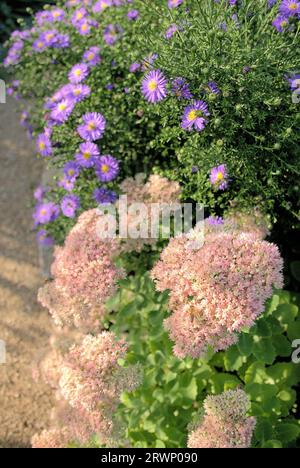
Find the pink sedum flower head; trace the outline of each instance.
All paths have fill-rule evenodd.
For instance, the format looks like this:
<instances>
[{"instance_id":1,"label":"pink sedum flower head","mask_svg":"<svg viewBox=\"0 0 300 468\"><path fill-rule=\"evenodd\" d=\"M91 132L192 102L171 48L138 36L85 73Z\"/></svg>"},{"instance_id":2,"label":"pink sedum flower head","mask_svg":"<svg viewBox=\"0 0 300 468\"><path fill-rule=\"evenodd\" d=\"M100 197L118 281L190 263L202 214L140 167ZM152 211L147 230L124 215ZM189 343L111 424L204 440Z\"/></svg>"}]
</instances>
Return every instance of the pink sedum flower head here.
<instances>
[{"instance_id":1,"label":"pink sedum flower head","mask_svg":"<svg viewBox=\"0 0 300 468\"><path fill-rule=\"evenodd\" d=\"M198 422L188 436L188 448L250 448L253 434L257 420L253 417L247 417L247 412L250 406L250 402L248 397L244 391L240 389L228 391L216 396L208 396L204 402L204 413L201 418L199 424Z\"/></svg>"},{"instance_id":2,"label":"pink sedum flower head","mask_svg":"<svg viewBox=\"0 0 300 468\"><path fill-rule=\"evenodd\" d=\"M68 428L59 429L55 429L57 428L49 430L44 430L42 433L34 435L31 440L32 448L41 449L60 449L67 448L69 442L70 442Z\"/></svg>"},{"instance_id":3,"label":"pink sedum flower head","mask_svg":"<svg viewBox=\"0 0 300 468\"><path fill-rule=\"evenodd\" d=\"M191 234L196 235L196 229L189 234L171 240L168 247L162 252L161 259L151 273L159 291L170 290L170 307L172 314L165 322L165 326L175 344L174 349L175 355L181 358L188 356L195 358L203 356L211 347L215 352L226 349L237 341L238 335L244 328L252 327L255 321L264 311L265 301L273 295L273 288L283 288L283 261L276 246L259 238L256 232L248 233L233 231L228 233L217 227L211 226L213 232L206 234L203 247L191 242Z\"/></svg>"},{"instance_id":4,"label":"pink sedum flower head","mask_svg":"<svg viewBox=\"0 0 300 468\"><path fill-rule=\"evenodd\" d=\"M142 92L145 97L149 102L154 103L158 102L164 99L167 95L167 90L166 86L167 84L167 80L163 74L160 70L152 70L145 76L142 82Z\"/></svg>"}]
</instances>

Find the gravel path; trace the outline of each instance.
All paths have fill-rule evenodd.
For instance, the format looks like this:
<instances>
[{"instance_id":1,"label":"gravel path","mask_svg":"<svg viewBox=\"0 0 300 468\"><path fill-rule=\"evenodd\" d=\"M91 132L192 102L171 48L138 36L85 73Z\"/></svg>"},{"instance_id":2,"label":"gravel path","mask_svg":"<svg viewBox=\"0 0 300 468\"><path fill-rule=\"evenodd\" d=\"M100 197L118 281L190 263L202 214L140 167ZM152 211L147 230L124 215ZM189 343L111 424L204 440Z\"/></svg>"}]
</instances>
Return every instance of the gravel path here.
<instances>
[{"instance_id":1,"label":"gravel path","mask_svg":"<svg viewBox=\"0 0 300 468\"><path fill-rule=\"evenodd\" d=\"M47 344L51 323L47 313L41 309L36 300L37 289L42 282L38 265L38 258L34 234L31 230L32 224L30 204L33 190L39 183L43 165L35 160L32 144L28 142L26 135L18 123L17 104L10 99L6 105L0 104L0 133L1 137L0 150L0 339L6 342L6 364L0 364L0 448L15 447L29 447L31 435L47 426L48 415L51 407L51 393L47 387L33 382L31 376L31 365L35 358Z\"/></svg>"}]
</instances>

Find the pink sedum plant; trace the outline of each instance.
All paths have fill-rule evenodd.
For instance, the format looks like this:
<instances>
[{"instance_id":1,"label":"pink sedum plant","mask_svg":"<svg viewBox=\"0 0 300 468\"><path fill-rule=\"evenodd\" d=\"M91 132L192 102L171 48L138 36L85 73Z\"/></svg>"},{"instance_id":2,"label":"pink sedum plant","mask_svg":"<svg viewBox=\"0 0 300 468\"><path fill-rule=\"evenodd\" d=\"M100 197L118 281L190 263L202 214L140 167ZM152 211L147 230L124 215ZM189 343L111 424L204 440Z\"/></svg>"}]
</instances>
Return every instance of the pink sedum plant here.
<instances>
[{"instance_id":1,"label":"pink sedum plant","mask_svg":"<svg viewBox=\"0 0 300 468\"><path fill-rule=\"evenodd\" d=\"M58 429L54 428L55 429L46 430L42 431L42 433L34 435L31 440L32 448L45 449L43 448L60 449L67 448L68 442L69 433L67 428Z\"/></svg>"},{"instance_id":2,"label":"pink sedum plant","mask_svg":"<svg viewBox=\"0 0 300 468\"><path fill-rule=\"evenodd\" d=\"M228 391L216 396L208 396L204 402L204 412L199 423L198 422L188 436L188 448L250 448L252 437L256 422L255 418L246 416L250 403L248 397L244 391L240 389Z\"/></svg>"},{"instance_id":3,"label":"pink sedum plant","mask_svg":"<svg viewBox=\"0 0 300 468\"><path fill-rule=\"evenodd\" d=\"M226 349L237 342L239 332L252 326L257 318L263 313L266 300L272 296L273 288L283 288L283 261L276 245L260 239L256 232L245 233L237 231L226 232L219 228L206 234L203 246L191 246L190 235L184 235L171 240L151 274L159 291L170 290L169 304L172 314L165 322L165 328L170 332L170 337L175 343L174 352L177 357L182 358L189 356L196 358L203 356L211 347L215 352Z\"/></svg>"},{"instance_id":4,"label":"pink sedum plant","mask_svg":"<svg viewBox=\"0 0 300 468\"><path fill-rule=\"evenodd\" d=\"M88 210L80 216L78 222L69 234L63 247L56 247L54 262L52 266L53 281L45 285L39 292L38 299L44 307L48 308L54 319L55 324L60 327L66 326L79 328L85 332L101 330L101 320L105 312L104 305L107 299L116 292L117 282L125 274L113 264L114 245L108 240L101 240L97 234L97 223L99 215L97 210Z\"/></svg>"}]
</instances>

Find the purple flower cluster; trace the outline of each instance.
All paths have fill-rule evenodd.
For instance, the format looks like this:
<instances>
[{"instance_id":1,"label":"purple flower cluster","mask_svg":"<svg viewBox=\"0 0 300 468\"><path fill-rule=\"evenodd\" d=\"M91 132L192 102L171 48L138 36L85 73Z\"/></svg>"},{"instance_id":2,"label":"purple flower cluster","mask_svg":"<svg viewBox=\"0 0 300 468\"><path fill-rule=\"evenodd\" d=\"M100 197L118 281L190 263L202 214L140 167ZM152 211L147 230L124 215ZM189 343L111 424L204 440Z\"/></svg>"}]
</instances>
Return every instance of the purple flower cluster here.
<instances>
[{"instance_id":1,"label":"purple flower cluster","mask_svg":"<svg viewBox=\"0 0 300 468\"><path fill-rule=\"evenodd\" d=\"M289 22L295 19L300 19L300 0L282 0L281 4L279 5L278 14L274 20L272 24L276 28L278 32L283 32L289 29L291 23ZM269 6L271 7L276 3L269 0Z\"/></svg>"},{"instance_id":2,"label":"purple flower cluster","mask_svg":"<svg viewBox=\"0 0 300 468\"><path fill-rule=\"evenodd\" d=\"M68 77L71 84L77 84L82 82L88 77L89 73L89 68L87 64L83 63L79 63L79 64L74 65L70 71Z\"/></svg>"},{"instance_id":3,"label":"purple flower cluster","mask_svg":"<svg viewBox=\"0 0 300 468\"><path fill-rule=\"evenodd\" d=\"M45 132L39 135L38 136L36 142L37 150L40 155L44 157L48 157L52 156L53 152L53 150L51 140L49 134L48 136Z\"/></svg>"},{"instance_id":4,"label":"purple flower cluster","mask_svg":"<svg viewBox=\"0 0 300 468\"><path fill-rule=\"evenodd\" d=\"M116 24L109 24L105 29L103 34L103 38L107 45L114 45L117 41L122 36L123 32L123 30L120 25Z\"/></svg>"},{"instance_id":5,"label":"purple flower cluster","mask_svg":"<svg viewBox=\"0 0 300 468\"><path fill-rule=\"evenodd\" d=\"M21 40L15 40L12 45L8 51L8 53L3 63L6 68L10 66L15 65L19 62L24 45L24 42Z\"/></svg>"},{"instance_id":6,"label":"purple flower cluster","mask_svg":"<svg viewBox=\"0 0 300 468\"><path fill-rule=\"evenodd\" d=\"M75 11L72 17L72 23L80 34L80 35L85 36L89 35L92 29L93 28L97 28L98 26L98 22L93 19L89 14L87 10L83 7L81 7Z\"/></svg>"},{"instance_id":7,"label":"purple flower cluster","mask_svg":"<svg viewBox=\"0 0 300 468\"><path fill-rule=\"evenodd\" d=\"M189 85L185 79L180 77L176 78L172 81L172 92L179 100L184 99L188 100L192 98L193 97L189 87Z\"/></svg>"},{"instance_id":8,"label":"purple flower cluster","mask_svg":"<svg viewBox=\"0 0 300 468\"><path fill-rule=\"evenodd\" d=\"M99 139L103 136L106 126L106 121L102 114L96 113L86 113L82 118L84 123L80 125L77 130L81 138L89 142L95 141Z\"/></svg>"},{"instance_id":9,"label":"purple flower cluster","mask_svg":"<svg viewBox=\"0 0 300 468\"><path fill-rule=\"evenodd\" d=\"M95 171L97 176L101 182L110 182L114 180L118 175L119 173L119 163L113 156L109 155L102 155L96 162L95 167Z\"/></svg>"},{"instance_id":10,"label":"purple flower cluster","mask_svg":"<svg viewBox=\"0 0 300 468\"><path fill-rule=\"evenodd\" d=\"M77 210L79 209L80 205L80 199L78 196L74 195L67 195L62 199L61 206L62 213L67 217L70 218L74 218Z\"/></svg>"},{"instance_id":11,"label":"purple flower cluster","mask_svg":"<svg viewBox=\"0 0 300 468\"><path fill-rule=\"evenodd\" d=\"M70 45L70 40L68 34L60 34L57 30L53 29L54 30L48 30L41 33L37 39L33 42L32 47L34 51L38 52L42 52L48 48L54 48L59 49L68 48Z\"/></svg>"},{"instance_id":12,"label":"purple flower cluster","mask_svg":"<svg viewBox=\"0 0 300 468\"><path fill-rule=\"evenodd\" d=\"M98 65L101 61L102 60L100 56L100 48L96 46L93 46L84 52L83 56L83 60L89 67L93 67Z\"/></svg>"},{"instance_id":13,"label":"purple flower cluster","mask_svg":"<svg viewBox=\"0 0 300 468\"><path fill-rule=\"evenodd\" d=\"M58 217L60 213L60 209L58 205L56 205L52 202L47 202L45 203L39 203L36 207L33 216L34 221L36 226L40 224L47 224L54 221Z\"/></svg>"}]
</instances>

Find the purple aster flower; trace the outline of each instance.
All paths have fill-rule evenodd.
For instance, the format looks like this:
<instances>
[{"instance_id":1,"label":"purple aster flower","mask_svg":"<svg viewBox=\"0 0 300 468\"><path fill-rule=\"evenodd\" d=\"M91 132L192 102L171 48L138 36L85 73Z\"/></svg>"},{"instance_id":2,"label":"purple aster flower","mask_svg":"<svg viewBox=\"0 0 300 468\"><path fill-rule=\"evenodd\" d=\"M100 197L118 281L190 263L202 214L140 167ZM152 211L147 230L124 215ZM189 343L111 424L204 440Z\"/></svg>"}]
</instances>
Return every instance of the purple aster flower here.
<instances>
[{"instance_id":1,"label":"purple aster flower","mask_svg":"<svg viewBox=\"0 0 300 468\"><path fill-rule=\"evenodd\" d=\"M78 103L87 98L91 94L91 90L89 86L80 84L76 85L69 85L67 93L67 98L71 99L72 100L76 103Z\"/></svg>"},{"instance_id":2,"label":"purple aster flower","mask_svg":"<svg viewBox=\"0 0 300 468\"><path fill-rule=\"evenodd\" d=\"M79 176L80 172L80 166L74 161L70 161L65 164L63 169L65 176L69 178L70 179L75 179Z\"/></svg>"},{"instance_id":3,"label":"purple aster flower","mask_svg":"<svg viewBox=\"0 0 300 468\"><path fill-rule=\"evenodd\" d=\"M178 30L178 26L176 24L172 24L166 31L165 34L165 38L168 40L170 40L173 36Z\"/></svg>"},{"instance_id":4,"label":"purple aster flower","mask_svg":"<svg viewBox=\"0 0 300 468\"><path fill-rule=\"evenodd\" d=\"M68 76L69 80L72 84L76 84L80 83L86 79L89 74L89 69L87 65L83 63L79 64L77 64L73 66Z\"/></svg>"},{"instance_id":5,"label":"purple aster flower","mask_svg":"<svg viewBox=\"0 0 300 468\"><path fill-rule=\"evenodd\" d=\"M168 0L168 6L170 9L175 8L182 4L183 2L183 0Z\"/></svg>"},{"instance_id":6,"label":"purple aster flower","mask_svg":"<svg viewBox=\"0 0 300 468\"><path fill-rule=\"evenodd\" d=\"M84 8L83 7L78 9L74 12L74 13L71 21L74 26L76 26L84 20L88 15L88 11Z\"/></svg>"},{"instance_id":7,"label":"purple aster flower","mask_svg":"<svg viewBox=\"0 0 300 468\"><path fill-rule=\"evenodd\" d=\"M206 219L209 225L215 226L219 226L224 225L224 222L222 217L216 216L211 216Z\"/></svg>"},{"instance_id":8,"label":"purple aster flower","mask_svg":"<svg viewBox=\"0 0 300 468\"><path fill-rule=\"evenodd\" d=\"M84 62L85 62L91 67L98 65L101 61L100 52L100 48L95 46L89 49L84 53L83 58Z\"/></svg>"},{"instance_id":9,"label":"purple aster flower","mask_svg":"<svg viewBox=\"0 0 300 468\"><path fill-rule=\"evenodd\" d=\"M76 26L77 30L80 34L80 35L85 36L89 35L91 33L92 25L92 24L89 18L87 18L83 20Z\"/></svg>"},{"instance_id":10,"label":"purple aster flower","mask_svg":"<svg viewBox=\"0 0 300 468\"><path fill-rule=\"evenodd\" d=\"M93 166L99 157L100 156L100 152L98 147L96 144L89 142L85 142L87 143L82 143L79 148L79 152L75 155L75 158L78 164L82 167L89 168Z\"/></svg>"},{"instance_id":11,"label":"purple aster flower","mask_svg":"<svg viewBox=\"0 0 300 468\"><path fill-rule=\"evenodd\" d=\"M53 222L59 215L60 209L59 211L59 207L52 202L47 202L49 203L45 203L39 204L37 205L33 215L33 218L35 222L35 225L42 224L48 224L49 222Z\"/></svg>"},{"instance_id":12,"label":"purple aster flower","mask_svg":"<svg viewBox=\"0 0 300 468\"><path fill-rule=\"evenodd\" d=\"M300 2L296 0L283 0L279 8L279 13L286 17L294 16L298 16L300 13Z\"/></svg>"},{"instance_id":13,"label":"purple aster flower","mask_svg":"<svg viewBox=\"0 0 300 468\"><path fill-rule=\"evenodd\" d=\"M61 206L62 212L66 217L70 218L74 218L77 210L79 209L80 205L80 199L78 196L74 195L67 195L62 199Z\"/></svg>"},{"instance_id":14,"label":"purple aster flower","mask_svg":"<svg viewBox=\"0 0 300 468\"><path fill-rule=\"evenodd\" d=\"M40 246L46 247L50 247L54 245L54 239L50 236L49 235L46 230L42 229L43 230L39 230L36 236L37 241Z\"/></svg>"},{"instance_id":15,"label":"purple aster flower","mask_svg":"<svg viewBox=\"0 0 300 468\"><path fill-rule=\"evenodd\" d=\"M75 101L71 99L64 99L56 105L53 109L50 116L52 120L53 120L59 125L67 121L74 109L75 105Z\"/></svg>"},{"instance_id":16,"label":"purple aster flower","mask_svg":"<svg viewBox=\"0 0 300 468\"><path fill-rule=\"evenodd\" d=\"M46 47L52 47L57 41L58 30L49 30L44 32L43 32L40 37L41 40L45 43Z\"/></svg>"},{"instance_id":17,"label":"purple aster flower","mask_svg":"<svg viewBox=\"0 0 300 468\"><path fill-rule=\"evenodd\" d=\"M271 8L277 3L277 0L268 0L268 7Z\"/></svg>"},{"instance_id":18,"label":"purple aster flower","mask_svg":"<svg viewBox=\"0 0 300 468\"><path fill-rule=\"evenodd\" d=\"M199 171L199 167L197 166L193 166L192 169L192 173L195 174Z\"/></svg>"},{"instance_id":19,"label":"purple aster flower","mask_svg":"<svg viewBox=\"0 0 300 468\"><path fill-rule=\"evenodd\" d=\"M112 0L98 0L93 7L93 11L94 13L98 13L103 11L107 8L113 5L113 4Z\"/></svg>"},{"instance_id":20,"label":"purple aster flower","mask_svg":"<svg viewBox=\"0 0 300 468\"><path fill-rule=\"evenodd\" d=\"M142 92L145 97L149 102L154 103L158 102L162 100L166 97L167 93L166 84L167 86L167 80L163 74L160 70L152 70L145 76L142 82Z\"/></svg>"},{"instance_id":21,"label":"purple aster flower","mask_svg":"<svg viewBox=\"0 0 300 468\"><path fill-rule=\"evenodd\" d=\"M118 176L119 172L119 163L113 156L109 155L102 155L96 162L95 167L95 171L97 176L101 182L110 182L112 181Z\"/></svg>"},{"instance_id":22,"label":"purple aster flower","mask_svg":"<svg viewBox=\"0 0 300 468\"><path fill-rule=\"evenodd\" d=\"M220 190L225 190L228 186L228 179L227 168L225 164L224 164L217 166L212 169L210 175L210 181L213 186Z\"/></svg>"},{"instance_id":23,"label":"purple aster flower","mask_svg":"<svg viewBox=\"0 0 300 468\"><path fill-rule=\"evenodd\" d=\"M40 155L44 157L48 157L52 156L53 152L51 141L49 137L44 133L38 135L36 142L37 150Z\"/></svg>"},{"instance_id":24,"label":"purple aster flower","mask_svg":"<svg viewBox=\"0 0 300 468\"><path fill-rule=\"evenodd\" d=\"M41 52L45 51L46 47L46 45L44 41L40 38L39 38L33 42L32 46L33 50L37 52Z\"/></svg>"},{"instance_id":25,"label":"purple aster flower","mask_svg":"<svg viewBox=\"0 0 300 468\"><path fill-rule=\"evenodd\" d=\"M65 17L65 13L63 9L59 8L53 8L55 9L51 10L50 15L49 15L51 18L53 22L58 22L62 21Z\"/></svg>"},{"instance_id":26,"label":"purple aster flower","mask_svg":"<svg viewBox=\"0 0 300 468\"><path fill-rule=\"evenodd\" d=\"M94 198L99 205L104 205L111 204L115 203L117 199L117 195L115 192L108 190L104 188L99 188L95 190L93 196L95 197Z\"/></svg>"},{"instance_id":27,"label":"purple aster flower","mask_svg":"<svg viewBox=\"0 0 300 468\"><path fill-rule=\"evenodd\" d=\"M140 15L138 10L134 9L132 10L130 10L127 14L128 19L132 21L137 20L139 18L139 14Z\"/></svg>"},{"instance_id":28,"label":"purple aster flower","mask_svg":"<svg viewBox=\"0 0 300 468\"><path fill-rule=\"evenodd\" d=\"M105 42L109 45L114 45L116 41L120 38L123 31L121 27L118 25L110 24L105 28L103 36Z\"/></svg>"},{"instance_id":29,"label":"purple aster flower","mask_svg":"<svg viewBox=\"0 0 300 468\"><path fill-rule=\"evenodd\" d=\"M216 82L212 81L208 82L208 87L211 92L212 93L218 95L220 94L220 90Z\"/></svg>"},{"instance_id":30,"label":"purple aster flower","mask_svg":"<svg viewBox=\"0 0 300 468\"><path fill-rule=\"evenodd\" d=\"M44 187L40 185L41 186L38 186L34 192L34 197L38 202L42 202L44 198L46 193L47 193L47 189Z\"/></svg>"},{"instance_id":31,"label":"purple aster flower","mask_svg":"<svg viewBox=\"0 0 300 468\"><path fill-rule=\"evenodd\" d=\"M113 84L108 84L104 87L109 91L112 91L115 87L115 85Z\"/></svg>"},{"instance_id":32,"label":"purple aster flower","mask_svg":"<svg viewBox=\"0 0 300 468\"><path fill-rule=\"evenodd\" d=\"M203 100L198 100L193 103L185 108L181 126L183 129L191 131L193 128L198 131L203 131L207 123L206 117L210 115L207 104Z\"/></svg>"},{"instance_id":33,"label":"purple aster flower","mask_svg":"<svg viewBox=\"0 0 300 468\"><path fill-rule=\"evenodd\" d=\"M28 124L29 116L29 112L27 111L23 111L21 114L20 122L21 126L27 128Z\"/></svg>"},{"instance_id":34,"label":"purple aster flower","mask_svg":"<svg viewBox=\"0 0 300 468\"><path fill-rule=\"evenodd\" d=\"M76 180L75 178L70 178L66 176L65 176L58 182L58 186L64 188L66 191L71 192L72 192L75 186Z\"/></svg>"},{"instance_id":35,"label":"purple aster flower","mask_svg":"<svg viewBox=\"0 0 300 468\"><path fill-rule=\"evenodd\" d=\"M289 21L288 18L284 17L285 16L278 15L272 23L272 25L276 28L278 32L283 32L287 29L289 25Z\"/></svg>"},{"instance_id":36,"label":"purple aster flower","mask_svg":"<svg viewBox=\"0 0 300 468\"><path fill-rule=\"evenodd\" d=\"M83 116L83 124L78 127L78 132L82 139L89 141L95 141L99 139L103 136L106 126L106 121L102 114L96 113L88 113Z\"/></svg>"},{"instance_id":37,"label":"purple aster flower","mask_svg":"<svg viewBox=\"0 0 300 468\"><path fill-rule=\"evenodd\" d=\"M172 91L177 98L180 99L185 99L189 100L193 97L191 91L190 93L189 85L185 79L180 77L176 78L172 81Z\"/></svg>"},{"instance_id":38,"label":"purple aster flower","mask_svg":"<svg viewBox=\"0 0 300 468\"><path fill-rule=\"evenodd\" d=\"M70 39L68 34L58 34L56 43L52 46L55 48L59 49L68 48L70 45Z\"/></svg>"},{"instance_id":39,"label":"purple aster flower","mask_svg":"<svg viewBox=\"0 0 300 468\"><path fill-rule=\"evenodd\" d=\"M131 64L129 70L132 73L134 73L140 70L141 68L141 64L135 62Z\"/></svg>"},{"instance_id":40,"label":"purple aster flower","mask_svg":"<svg viewBox=\"0 0 300 468\"><path fill-rule=\"evenodd\" d=\"M50 22L51 22L51 13L47 11L40 11L36 13L35 18L36 21L39 26L43 26L45 23Z\"/></svg>"}]
</instances>

